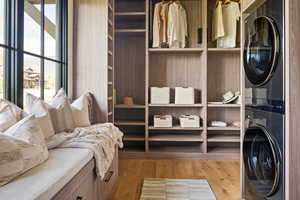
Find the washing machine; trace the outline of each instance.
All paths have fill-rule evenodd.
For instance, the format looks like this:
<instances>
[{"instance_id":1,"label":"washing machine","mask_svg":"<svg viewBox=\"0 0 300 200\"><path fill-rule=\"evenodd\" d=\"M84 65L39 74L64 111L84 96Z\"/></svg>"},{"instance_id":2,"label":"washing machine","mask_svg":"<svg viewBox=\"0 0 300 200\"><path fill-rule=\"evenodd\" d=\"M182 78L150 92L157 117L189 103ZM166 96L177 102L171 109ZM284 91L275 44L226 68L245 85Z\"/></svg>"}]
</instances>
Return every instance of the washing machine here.
<instances>
[{"instance_id":1,"label":"washing machine","mask_svg":"<svg viewBox=\"0 0 300 200\"><path fill-rule=\"evenodd\" d=\"M284 93L285 91L284 80L284 0L266 0L263 4L247 17L245 21L245 38L244 53L243 57L244 61L245 81L245 126L245 130L243 146L243 155L245 170L245 193L246 200L284 200L284 172L285 166L284 159L285 153L284 148L285 132L285 98Z\"/></svg>"},{"instance_id":2,"label":"washing machine","mask_svg":"<svg viewBox=\"0 0 300 200\"><path fill-rule=\"evenodd\" d=\"M251 106L263 110L274 112L280 112L284 111L284 33L284 0L266 0L264 4L247 17L245 21L245 36L244 55L245 87L246 87L245 94L245 102L247 106Z\"/></svg>"},{"instance_id":3,"label":"washing machine","mask_svg":"<svg viewBox=\"0 0 300 200\"><path fill-rule=\"evenodd\" d=\"M246 128L243 146L243 155L245 170L245 190L246 200L284 200L284 116L283 114L250 108L246 108L245 112L246 114L246 120L245 124Z\"/></svg>"}]
</instances>

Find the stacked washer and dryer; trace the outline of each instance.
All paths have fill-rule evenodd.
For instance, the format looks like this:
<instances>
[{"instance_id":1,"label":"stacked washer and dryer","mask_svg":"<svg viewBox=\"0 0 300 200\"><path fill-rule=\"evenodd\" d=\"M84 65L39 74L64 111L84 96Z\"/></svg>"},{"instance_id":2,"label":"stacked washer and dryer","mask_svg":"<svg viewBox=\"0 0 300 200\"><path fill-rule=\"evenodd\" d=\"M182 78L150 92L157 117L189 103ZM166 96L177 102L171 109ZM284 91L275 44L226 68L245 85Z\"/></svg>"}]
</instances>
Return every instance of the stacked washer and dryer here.
<instances>
[{"instance_id":1,"label":"stacked washer and dryer","mask_svg":"<svg viewBox=\"0 0 300 200\"><path fill-rule=\"evenodd\" d=\"M245 31L245 37L246 39L244 53L245 87L245 133L243 147L243 155L245 170L245 184L246 200L284 200L284 171L285 165L284 161L285 151L285 126L284 122L285 116L284 75L284 0L265 0L267 1L246 18Z\"/></svg>"}]
</instances>

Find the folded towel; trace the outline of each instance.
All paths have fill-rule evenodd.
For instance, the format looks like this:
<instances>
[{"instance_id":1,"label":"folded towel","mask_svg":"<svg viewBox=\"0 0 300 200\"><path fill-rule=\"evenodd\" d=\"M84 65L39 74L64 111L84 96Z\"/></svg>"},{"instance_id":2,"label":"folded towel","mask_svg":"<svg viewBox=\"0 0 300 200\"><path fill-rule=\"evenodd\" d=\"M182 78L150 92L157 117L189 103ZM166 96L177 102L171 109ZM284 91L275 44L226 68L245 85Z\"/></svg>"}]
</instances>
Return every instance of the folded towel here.
<instances>
[{"instance_id":1,"label":"folded towel","mask_svg":"<svg viewBox=\"0 0 300 200\"><path fill-rule=\"evenodd\" d=\"M210 126L217 127L227 127L227 123L222 121L211 121L210 124Z\"/></svg>"}]
</instances>

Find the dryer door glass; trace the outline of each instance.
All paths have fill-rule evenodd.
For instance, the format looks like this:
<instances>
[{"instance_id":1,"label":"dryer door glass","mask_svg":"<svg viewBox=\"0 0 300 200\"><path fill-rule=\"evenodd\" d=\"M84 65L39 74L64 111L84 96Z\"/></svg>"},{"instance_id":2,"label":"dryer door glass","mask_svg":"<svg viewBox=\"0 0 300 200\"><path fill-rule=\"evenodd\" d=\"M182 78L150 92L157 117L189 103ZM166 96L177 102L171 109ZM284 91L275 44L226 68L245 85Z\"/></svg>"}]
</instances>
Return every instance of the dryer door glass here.
<instances>
[{"instance_id":1,"label":"dryer door glass","mask_svg":"<svg viewBox=\"0 0 300 200\"><path fill-rule=\"evenodd\" d=\"M279 184L280 172L280 154L278 147L272 139L270 134L266 130L264 127L256 126L258 127L252 127L247 129L244 140L243 150L243 154L247 180L250 186L257 195L265 198L270 196L275 193L277 189Z\"/></svg>"},{"instance_id":2,"label":"dryer door glass","mask_svg":"<svg viewBox=\"0 0 300 200\"><path fill-rule=\"evenodd\" d=\"M244 64L245 72L249 80L252 84L260 86L263 85L269 81L276 67L279 55L280 45L279 33L276 26L275 21L268 17L265 16L254 19L253 25L250 21L246 25L246 36L247 40L245 45L244 54Z\"/></svg>"}]
</instances>

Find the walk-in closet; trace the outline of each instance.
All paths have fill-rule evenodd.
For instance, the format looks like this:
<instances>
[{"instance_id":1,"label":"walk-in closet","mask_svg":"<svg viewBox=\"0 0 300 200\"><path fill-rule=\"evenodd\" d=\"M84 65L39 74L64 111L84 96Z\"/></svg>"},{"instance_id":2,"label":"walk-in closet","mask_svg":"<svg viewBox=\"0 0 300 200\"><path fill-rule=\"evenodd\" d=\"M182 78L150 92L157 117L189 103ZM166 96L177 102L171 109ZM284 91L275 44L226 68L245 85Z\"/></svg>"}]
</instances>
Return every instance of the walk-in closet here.
<instances>
[{"instance_id":1,"label":"walk-in closet","mask_svg":"<svg viewBox=\"0 0 300 200\"><path fill-rule=\"evenodd\" d=\"M107 113L114 117L113 122L125 133L124 142L125 146L120 155L126 157L164 157L165 155L177 157L198 157L217 156L238 159L240 150L241 120L241 105L239 101L232 103L222 103L223 95L229 91L235 94L240 94L241 84L240 80L241 68L240 62L241 58L239 35L239 24L237 19L236 45L230 48L218 47L217 42L212 40L213 18L218 2L203 0L162 1L152 0L116 0L110 2L114 11L109 20L114 20L111 33L114 33L113 60L113 89L111 98L114 103L114 110ZM186 44L184 48L170 47L162 45L153 47L155 38L155 10L158 3L166 4L179 3L184 9L186 14L187 30ZM194 88L194 102L190 104L175 104L175 87ZM170 102L162 104L151 102L151 88L165 88L170 88ZM181 127L179 119L182 115L200 116L199 127ZM172 127L154 127L154 119L157 115L161 116L168 115L172 116ZM227 126L211 126L211 121L220 121L225 122Z\"/></svg>"}]
</instances>

